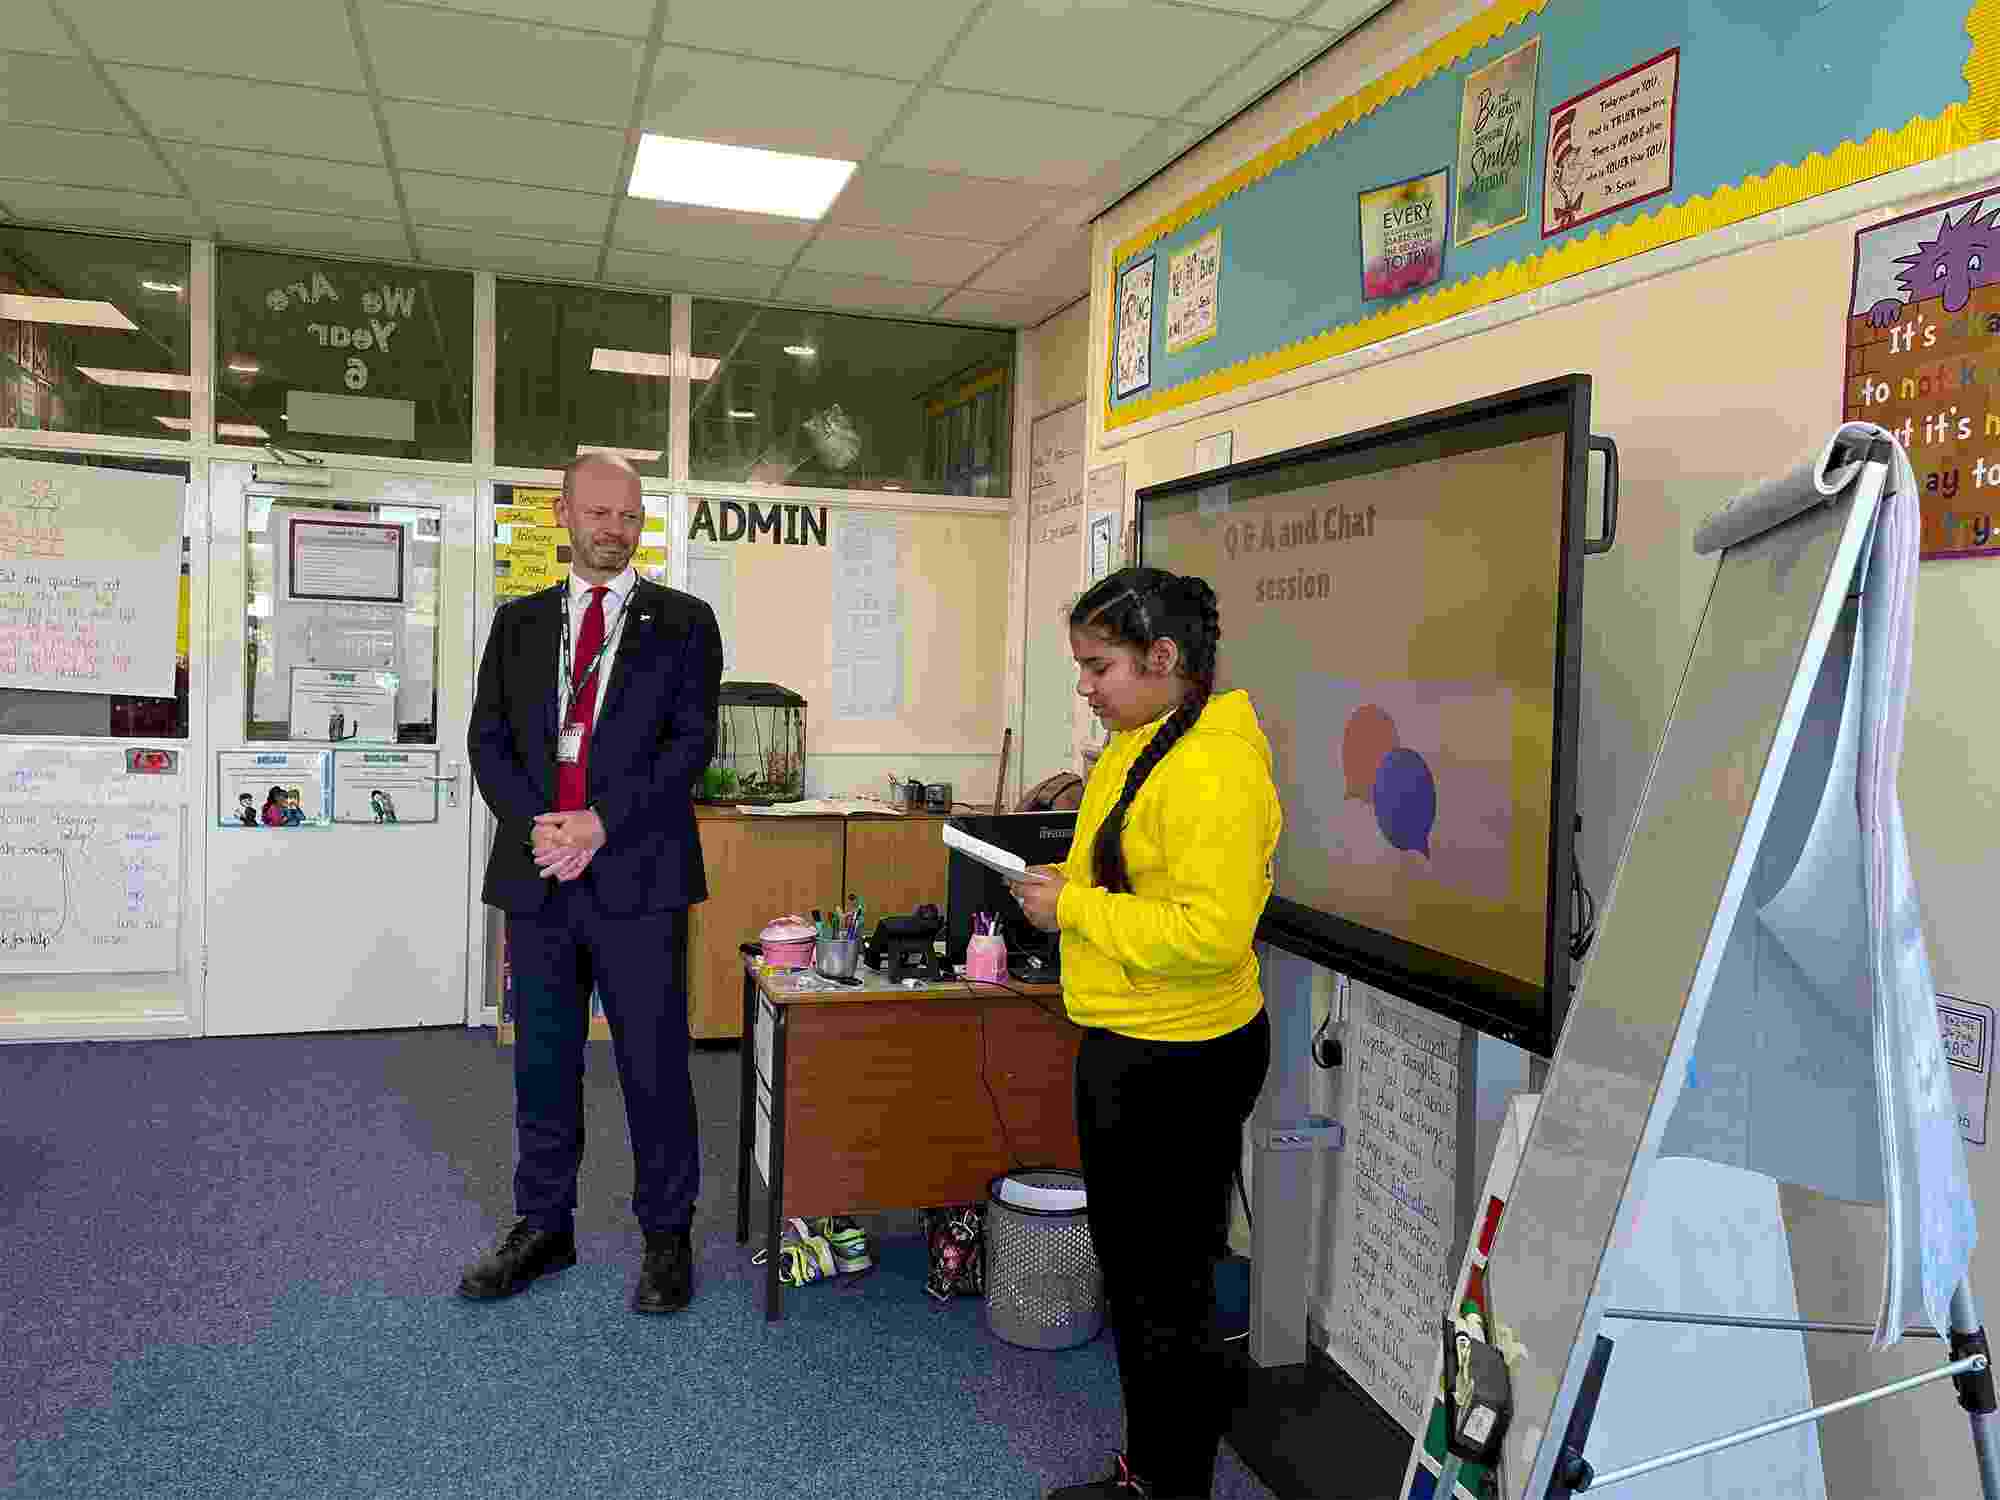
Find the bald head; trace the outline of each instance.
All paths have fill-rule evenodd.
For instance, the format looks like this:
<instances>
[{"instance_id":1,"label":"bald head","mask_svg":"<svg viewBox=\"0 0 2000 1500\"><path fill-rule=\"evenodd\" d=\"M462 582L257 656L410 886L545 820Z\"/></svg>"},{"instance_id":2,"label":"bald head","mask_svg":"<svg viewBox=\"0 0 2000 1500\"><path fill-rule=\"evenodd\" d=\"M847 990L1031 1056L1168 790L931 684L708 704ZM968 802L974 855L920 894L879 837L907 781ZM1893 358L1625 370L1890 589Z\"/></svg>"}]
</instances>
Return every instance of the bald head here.
<instances>
[{"instance_id":1,"label":"bald head","mask_svg":"<svg viewBox=\"0 0 2000 1500\"><path fill-rule=\"evenodd\" d=\"M625 459L615 454L587 454L573 461L563 469L563 490L556 507L557 519L569 531L572 572L587 583L604 583L619 575L630 562L641 538L644 520L642 485L636 469Z\"/></svg>"}]
</instances>

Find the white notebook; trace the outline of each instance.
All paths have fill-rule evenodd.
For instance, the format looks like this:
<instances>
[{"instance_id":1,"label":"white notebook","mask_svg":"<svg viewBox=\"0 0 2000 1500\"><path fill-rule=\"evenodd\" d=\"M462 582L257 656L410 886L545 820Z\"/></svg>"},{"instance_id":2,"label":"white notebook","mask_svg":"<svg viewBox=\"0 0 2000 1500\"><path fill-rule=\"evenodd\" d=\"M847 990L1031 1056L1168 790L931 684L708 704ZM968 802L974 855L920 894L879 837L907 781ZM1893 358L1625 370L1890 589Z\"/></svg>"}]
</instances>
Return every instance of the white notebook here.
<instances>
[{"instance_id":1,"label":"white notebook","mask_svg":"<svg viewBox=\"0 0 2000 1500\"><path fill-rule=\"evenodd\" d=\"M1020 857L1000 847L962 831L948 821L941 825L944 843L986 867L1011 878L1033 883L1043 883L1048 879L1045 875L1031 872Z\"/></svg>"}]
</instances>

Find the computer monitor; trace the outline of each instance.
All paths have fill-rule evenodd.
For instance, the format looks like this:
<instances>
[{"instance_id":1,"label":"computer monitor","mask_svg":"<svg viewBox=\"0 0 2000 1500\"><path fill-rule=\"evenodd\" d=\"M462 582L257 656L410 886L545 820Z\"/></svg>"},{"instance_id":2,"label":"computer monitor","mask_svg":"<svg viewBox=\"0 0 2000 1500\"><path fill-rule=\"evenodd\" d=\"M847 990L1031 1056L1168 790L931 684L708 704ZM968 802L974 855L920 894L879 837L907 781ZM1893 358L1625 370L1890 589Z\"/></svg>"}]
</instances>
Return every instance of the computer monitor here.
<instances>
[{"instance_id":1,"label":"computer monitor","mask_svg":"<svg viewBox=\"0 0 2000 1500\"><path fill-rule=\"evenodd\" d=\"M1039 955L1051 966L1058 962L1058 935L1040 932L1026 921L1003 876L953 850L948 861L946 928L947 954L951 964L964 964L975 913L997 913L1012 967L1022 956ZM1078 813L1073 811L957 816L950 821L961 830L1019 856L1027 865L1058 864L1068 855Z\"/></svg>"}]
</instances>

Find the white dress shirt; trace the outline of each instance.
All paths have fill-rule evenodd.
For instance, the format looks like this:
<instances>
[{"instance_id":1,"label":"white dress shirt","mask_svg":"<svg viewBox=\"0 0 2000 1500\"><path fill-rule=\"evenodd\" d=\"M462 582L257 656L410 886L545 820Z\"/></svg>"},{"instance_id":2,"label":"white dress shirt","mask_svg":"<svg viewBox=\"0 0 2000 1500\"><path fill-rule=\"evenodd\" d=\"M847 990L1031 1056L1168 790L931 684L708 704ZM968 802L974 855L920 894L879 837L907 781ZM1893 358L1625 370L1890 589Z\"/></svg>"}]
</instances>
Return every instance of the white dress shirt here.
<instances>
[{"instance_id":1,"label":"white dress shirt","mask_svg":"<svg viewBox=\"0 0 2000 1500\"><path fill-rule=\"evenodd\" d=\"M637 575L635 567L629 566L603 585L607 591L602 602L607 643L595 675L596 689L594 711L601 711L606 699L613 666ZM571 573L567 601L569 612L568 648L573 671L575 651L593 585ZM564 667L558 663L558 725L567 723L569 706L563 695Z\"/></svg>"}]
</instances>

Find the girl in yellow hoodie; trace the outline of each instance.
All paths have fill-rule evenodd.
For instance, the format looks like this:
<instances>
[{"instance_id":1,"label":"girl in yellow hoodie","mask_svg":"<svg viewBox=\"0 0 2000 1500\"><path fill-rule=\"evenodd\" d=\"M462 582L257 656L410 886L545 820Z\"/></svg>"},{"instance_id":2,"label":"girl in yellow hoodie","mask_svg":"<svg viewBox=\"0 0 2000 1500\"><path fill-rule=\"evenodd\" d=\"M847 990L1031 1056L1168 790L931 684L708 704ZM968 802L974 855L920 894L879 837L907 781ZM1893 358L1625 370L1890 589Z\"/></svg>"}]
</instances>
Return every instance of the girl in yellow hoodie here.
<instances>
[{"instance_id":1,"label":"girl in yellow hoodie","mask_svg":"<svg viewBox=\"0 0 2000 1500\"><path fill-rule=\"evenodd\" d=\"M1214 591L1201 579L1134 567L1113 574L1081 596L1069 619L1080 689L1113 737L1090 772L1068 861L1012 888L1031 923L1061 934L1064 999L1069 1016L1085 1030L1076 1065L1076 1109L1093 1244L1103 1275L1125 1406L1126 1446L1109 1478L1055 1491L1050 1499L1207 1497L1229 1406L1213 1319L1213 1266L1225 1243L1229 1182L1240 1158L1243 1127L1265 1080L1271 1047L1252 939L1271 890L1271 863L1282 821L1267 742L1245 692L1213 695L1220 627Z\"/></svg>"}]
</instances>

